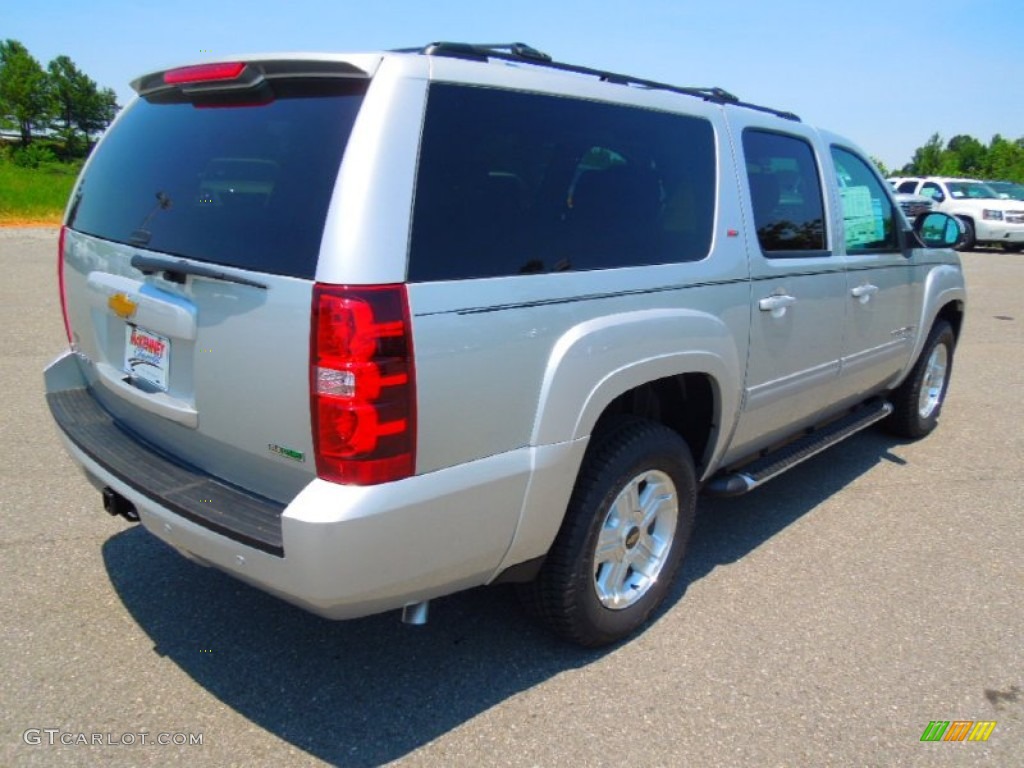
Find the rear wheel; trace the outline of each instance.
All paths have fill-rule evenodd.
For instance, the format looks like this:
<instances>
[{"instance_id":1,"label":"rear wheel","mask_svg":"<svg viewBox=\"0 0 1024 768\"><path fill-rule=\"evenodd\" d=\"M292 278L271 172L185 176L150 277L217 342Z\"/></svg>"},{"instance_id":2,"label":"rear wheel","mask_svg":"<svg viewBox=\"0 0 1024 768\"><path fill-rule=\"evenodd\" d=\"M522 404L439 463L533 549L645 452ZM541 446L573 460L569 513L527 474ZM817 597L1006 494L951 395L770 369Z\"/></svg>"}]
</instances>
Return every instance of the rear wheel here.
<instances>
[{"instance_id":1,"label":"rear wheel","mask_svg":"<svg viewBox=\"0 0 1024 768\"><path fill-rule=\"evenodd\" d=\"M948 387L955 344L955 337L951 326L946 320L938 320L933 328L917 362L908 377L893 393L890 399L895 409L887 421L890 431L902 437L917 439L929 434L935 428Z\"/></svg>"},{"instance_id":2,"label":"rear wheel","mask_svg":"<svg viewBox=\"0 0 1024 768\"><path fill-rule=\"evenodd\" d=\"M630 419L608 432L588 450L562 526L536 580L521 589L528 608L559 635L584 646L600 646L622 639L644 623L665 597L682 560L693 527L696 503L696 477L688 446L677 433L658 423Z\"/></svg>"}]
</instances>

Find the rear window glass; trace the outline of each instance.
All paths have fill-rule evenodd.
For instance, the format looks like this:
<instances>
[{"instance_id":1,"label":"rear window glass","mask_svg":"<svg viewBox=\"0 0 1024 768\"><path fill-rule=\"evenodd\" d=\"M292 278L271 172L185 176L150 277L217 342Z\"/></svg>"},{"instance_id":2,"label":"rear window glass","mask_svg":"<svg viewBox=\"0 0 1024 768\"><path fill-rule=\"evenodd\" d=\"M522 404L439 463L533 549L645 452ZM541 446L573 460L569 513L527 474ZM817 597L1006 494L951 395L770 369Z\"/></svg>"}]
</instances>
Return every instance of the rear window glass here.
<instances>
[{"instance_id":1,"label":"rear window glass","mask_svg":"<svg viewBox=\"0 0 1024 768\"><path fill-rule=\"evenodd\" d=\"M716 169L713 129L706 119L562 97L435 83L429 93L416 191L409 271L411 282L597 269L701 260L709 253L714 214Z\"/></svg>"},{"instance_id":2,"label":"rear window glass","mask_svg":"<svg viewBox=\"0 0 1024 768\"><path fill-rule=\"evenodd\" d=\"M188 102L160 103L140 98L116 124L91 162L79 188L69 225L80 232L157 251L249 270L309 278L314 276L326 213L346 142L366 88L364 83L295 81L275 81L273 101L260 105L194 105Z\"/></svg>"}]
</instances>

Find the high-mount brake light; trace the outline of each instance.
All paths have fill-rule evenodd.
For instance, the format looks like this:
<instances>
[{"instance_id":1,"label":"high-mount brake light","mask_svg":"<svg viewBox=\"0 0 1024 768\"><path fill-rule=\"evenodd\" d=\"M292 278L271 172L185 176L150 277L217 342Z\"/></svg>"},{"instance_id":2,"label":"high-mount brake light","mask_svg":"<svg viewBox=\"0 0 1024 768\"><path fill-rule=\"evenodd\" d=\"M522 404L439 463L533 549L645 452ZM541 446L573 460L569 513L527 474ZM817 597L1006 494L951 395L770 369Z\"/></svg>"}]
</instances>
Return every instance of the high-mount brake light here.
<instances>
[{"instance_id":1,"label":"high-mount brake light","mask_svg":"<svg viewBox=\"0 0 1024 768\"><path fill-rule=\"evenodd\" d=\"M238 79L247 65L243 62L222 62L207 64L195 65L167 71L163 76L164 83L168 85L176 85L203 82Z\"/></svg>"},{"instance_id":2,"label":"high-mount brake light","mask_svg":"<svg viewBox=\"0 0 1024 768\"><path fill-rule=\"evenodd\" d=\"M64 255L67 226L62 226L59 233L58 248L58 262L57 266L58 276L58 283L63 320L67 338L70 346L74 346L72 331L68 314L65 281L65 260Z\"/></svg>"},{"instance_id":3,"label":"high-mount brake light","mask_svg":"<svg viewBox=\"0 0 1024 768\"><path fill-rule=\"evenodd\" d=\"M393 481L412 475L415 469L415 378L408 296L404 284L352 287L317 283L314 288L311 318L310 397L317 475L324 479L347 484L368 485Z\"/></svg>"}]
</instances>

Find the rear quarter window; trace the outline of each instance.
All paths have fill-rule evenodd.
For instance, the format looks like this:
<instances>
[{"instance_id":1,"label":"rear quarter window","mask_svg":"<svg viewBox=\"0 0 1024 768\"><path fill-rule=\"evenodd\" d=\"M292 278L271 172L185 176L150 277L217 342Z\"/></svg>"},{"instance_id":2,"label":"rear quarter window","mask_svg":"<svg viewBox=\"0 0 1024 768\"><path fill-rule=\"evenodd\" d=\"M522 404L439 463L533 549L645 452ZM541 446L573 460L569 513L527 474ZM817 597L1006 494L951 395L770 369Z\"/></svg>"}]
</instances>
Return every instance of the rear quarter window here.
<instances>
[{"instance_id":1,"label":"rear quarter window","mask_svg":"<svg viewBox=\"0 0 1024 768\"><path fill-rule=\"evenodd\" d=\"M361 81L275 81L273 101L258 105L193 104L183 100L138 99L103 141L79 184L68 224L74 229L98 237L184 257L257 271L307 278L314 276L326 213L345 146L366 87Z\"/></svg>"},{"instance_id":2,"label":"rear quarter window","mask_svg":"<svg viewBox=\"0 0 1024 768\"><path fill-rule=\"evenodd\" d=\"M562 97L438 83L430 87L416 187L409 270L410 282L600 269L700 260L709 253L714 215L716 164L713 128L706 119Z\"/></svg>"}]
</instances>

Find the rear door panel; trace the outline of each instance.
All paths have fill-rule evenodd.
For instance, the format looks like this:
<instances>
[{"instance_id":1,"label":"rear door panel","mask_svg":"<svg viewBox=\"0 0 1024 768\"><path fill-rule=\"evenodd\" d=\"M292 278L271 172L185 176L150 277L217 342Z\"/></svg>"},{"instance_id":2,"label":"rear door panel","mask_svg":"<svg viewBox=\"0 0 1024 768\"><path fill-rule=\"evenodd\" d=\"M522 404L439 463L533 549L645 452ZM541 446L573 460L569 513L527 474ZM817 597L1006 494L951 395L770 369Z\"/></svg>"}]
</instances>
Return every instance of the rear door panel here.
<instances>
[{"instance_id":1,"label":"rear door panel","mask_svg":"<svg viewBox=\"0 0 1024 768\"><path fill-rule=\"evenodd\" d=\"M730 115L737 148L743 151L744 164L740 168L740 186L745 189L748 214L748 247L751 269L750 343L743 410L734 439L733 454L739 455L760 449L821 418L835 407L835 385L839 375L844 323L845 265L831 252L830 200L821 192L826 188L816 132L800 123L787 124L784 132L755 112L747 110Z\"/></svg>"}]
</instances>

